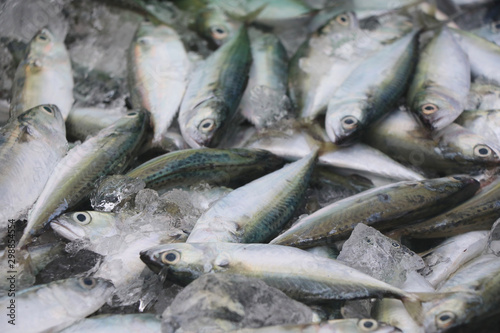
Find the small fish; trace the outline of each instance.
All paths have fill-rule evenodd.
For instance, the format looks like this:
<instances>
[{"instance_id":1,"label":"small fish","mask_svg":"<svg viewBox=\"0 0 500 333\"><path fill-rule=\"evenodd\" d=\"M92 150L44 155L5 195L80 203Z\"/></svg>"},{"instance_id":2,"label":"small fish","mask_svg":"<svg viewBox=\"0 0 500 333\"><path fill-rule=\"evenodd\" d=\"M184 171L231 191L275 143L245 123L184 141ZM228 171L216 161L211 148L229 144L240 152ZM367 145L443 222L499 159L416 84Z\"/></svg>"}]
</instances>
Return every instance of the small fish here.
<instances>
[{"instance_id":1,"label":"small fish","mask_svg":"<svg viewBox=\"0 0 500 333\"><path fill-rule=\"evenodd\" d=\"M455 122L460 125L476 134L481 136L488 140L494 142L498 145L500 145L500 110L471 110L462 112L459 118L457 118Z\"/></svg>"},{"instance_id":2,"label":"small fish","mask_svg":"<svg viewBox=\"0 0 500 333\"><path fill-rule=\"evenodd\" d=\"M62 115L63 119L67 118L74 100L73 97L73 79L70 58L65 46L62 42L58 41L52 33L45 27L37 33L31 40L23 60L19 63L14 79L12 91L12 97L10 109L10 116L15 117L27 110L42 104L53 104L58 107Z\"/></svg>"},{"instance_id":3,"label":"small fish","mask_svg":"<svg viewBox=\"0 0 500 333\"><path fill-rule=\"evenodd\" d=\"M109 314L94 316L84 319L59 332L62 333L103 333L126 332L157 333L161 333L161 320L153 314L149 313L135 313L133 314Z\"/></svg>"}]
</instances>

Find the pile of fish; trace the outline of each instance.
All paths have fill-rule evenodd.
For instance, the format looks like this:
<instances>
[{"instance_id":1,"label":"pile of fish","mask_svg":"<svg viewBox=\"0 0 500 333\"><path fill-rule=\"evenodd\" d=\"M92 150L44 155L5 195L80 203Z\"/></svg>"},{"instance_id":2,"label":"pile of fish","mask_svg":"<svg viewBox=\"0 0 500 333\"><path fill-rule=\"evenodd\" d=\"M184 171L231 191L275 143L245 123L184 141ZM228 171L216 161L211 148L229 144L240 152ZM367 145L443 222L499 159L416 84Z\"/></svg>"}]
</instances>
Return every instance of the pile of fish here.
<instances>
[{"instance_id":1,"label":"pile of fish","mask_svg":"<svg viewBox=\"0 0 500 333\"><path fill-rule=\"evenodd\" d=\"M493 1L253 0L126 0L91 2L38 0L8 2L0 10L0 62L2 66L0 148L0 288L0 332L395 332L494 331L500 309L500 198L500 21L500 6ZM15 16L34 22L24 28L5 30Z\"/></svg>"}]
</instances>

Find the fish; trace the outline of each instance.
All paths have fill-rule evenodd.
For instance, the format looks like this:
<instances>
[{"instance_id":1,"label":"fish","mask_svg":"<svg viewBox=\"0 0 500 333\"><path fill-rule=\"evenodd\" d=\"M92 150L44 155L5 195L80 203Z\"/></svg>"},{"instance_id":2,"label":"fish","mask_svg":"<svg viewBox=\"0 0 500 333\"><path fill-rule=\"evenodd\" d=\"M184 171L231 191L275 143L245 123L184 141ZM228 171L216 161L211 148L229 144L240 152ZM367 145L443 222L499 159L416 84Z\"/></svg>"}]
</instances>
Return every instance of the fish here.
<instances>
[{"instance_id":1,"label":"fish","mask_svg":"<svg viewBox=\"0 0 500 333\"><path fill-rule=\"evenodd\" d=\"M481 110L500 109L500 87L495 86L495 85L473 82L469 93L467 105L465 110Z\"/></svg>"},{"instance_id":2,"label":"fish","mask_svg":"<svg viewBox=\"0 0 500 333\"><path fill-rule=\"evenodd\" d=\"M208 6L200 10L195 16L195 21L192 26L194 30L196 30L200 36L211 42L214 46L219 47L233 37L240 27L242 23L230 17L218 6Z\"/></svg>"},{"instance_id":3,"label":"fish","mask_svg":"<svg viewBox=\"0 0 500 333\"><path fill-rule=\"evenodd\" d=\"M462 112L455 122L460 125L476 134L494 142L498 145L500 145L500 131L498 130L500 127L500 110L470 110Z\"/></svg>"},{"instance_id":4,"label":"fish","mask_svg":"<svg viewBox=\"0 0 500 333\"><path fill-rule=\"evenodd\" d=\"M0 200L2 204L0 208L0 234L4 235L9 220L17 220L25 215L41 193L54 168L67 152L68 146L65 133L64 121L58 106L48 104L34 107L9 120L7 124L0 128L0 163L2 170L0 177Z\"/></svg>"},{"instance_id":5,"label":"fish","mask_svg":"<svg viewBox=\"0 0 500 333\"><path fill-rule=\"evenodd\" d=\"M68 153L55 167L43 190L28 215L28 223L18 244L20 249L26 242L46 224L69 208L75 206L86 199L98 180L105 175L123 170L137 151L145 138L146 127L148 119L147 114L143 111L131 111L112 125L102 130L98 134L72 149Z\"/></svg>"},{"instance_id":6,"label":"fish","mask_svg":"<svg viewBox=\"0 0 500 333\"><path fill-rule=\"evenodd\" d=\"M10 106L10 117L15 117L27 110L43 104L52 104L58 107L64 120L67 118L74 100L73 97L73 87L74 85L70 57L64 43L58 41L48 28L43 28L32 38L27 49L25 54L16 71L12 87L12 98Z\"/></svg>"},{"instance_id":7,"label":"fish","mask_svg":"<svg viewBox=\"0 0 500 333\"><path fill-rule=\"evenodd\" d=\"M406 181L375 188L344 199L327 206L300 220L289 229L270 242L272 244L293 246L305 248L317 245L321 245L348 238L354 227L360 222L380 230L385 230L419 221L434 216L471 198L479 188L479 182L469 176L455 176L419 181Z\"/></svg>"},{"instance_id":8,"label":"fish","mask_svg":"<svg viewBox=\"0 0 500 333\"><path fill-rule=\"evenodd\" d=\"M267 175L257 179L233 191L213 204L197 221L186 242L196 243L207 242L263 243L277 235L282 228L291 218L304 198L315 163L317 152L316 150L303 158Z\"/></svg>"},{"instance_id":9,"label":"fish","mask_svg":"<svg viewBox=\"0 0 500 333\"><path fill-rule=\"evenodd\" d=\"M471 83L470 65L468 57L458 44L449 30L443 27L422 50L415 70L415 74L408 91L408 104L410 108L418 117L422 123L433 131L440 130L452 123L464 110Z\"/></svg>"},{"instance_id":10,"label":"fish","mask_svg":"<svg viewBox=\"0 0 500 333\"><path fill-rule=\"evenodd\" d=\"M409 311L413 316L418 317L421 310L420 299L417 295L405 292L400 289L378 280L345 265L336 260L321 257L293 247L268 244L245 244L214 242L206 243L185 243L162 245L142 251L140 256L150 269L157 273L166 274L167 279L182 285L188 284L200 276L209 273L237 274L260 279L270 286L279 289L293 299L307 303L314 303L334 300L385 297L401 299Z\"/></svg>"},{"instance_id":11,"label":"fish","mask_svg":"<svg viewBox=\"0 0 500 333\"><path fill-rule=\"evenodd\" d=\"M496 21L495 22L491 22L480 27L472 30L470 31L472 32L478 36L485 39L498 45L500 45L500 22Z\"/></svg>"},{"instance_id":12,"label":"fish","mask_svg":"<svg viewBox=\"0 0 500 333\"><path fill-rule=\"evenodd\" d=\"M239 107L243 116L253 124L258 129L276 124L280 119L285 118L290 108L290 103L286 93L286 87L288 76L288 57L285 49L281 42L274 34L266 33L261 34L256 31L252 31L256 36L251 38L252 64L249 74L249 78L247 86L240 103Z\"/></svg>"},{"instance_id":13,"label":"fish","mask_svg":"<svg viewBox=\"0 0 500 333\"><path fill-rule=\"evenodd\" d=\"M5 333L12 332L56 332L82 319L98 310L110 297L114 289L113 284L106 280L87 277L82 278L71 278L63 280L57 280L51 283L38 285L30 288L15 292L15 298L7 296L0 298L0 306L5 309L14 304L11 300L15 300L14 316L0 322L0 330ZM7 320L13 320L14 324L10 324Z\"/></svg>"},{"instance_id":14,"label":"fish","mask_svg":"<svg viewBox=\"0 0 500 333\"><path fill-rule=\"evenodd\" d=\"M128 314L105 314L86 318L59 332L62 333L97 333L118 332L143 333L161 333L161 321L154 314L148 313L132 313Z\"/></svg>"},{"instance_id":15,"label":"fish","mask_svg":"<svg viewBox=\"0 0 500 333\"><path fill-rule=\"evenodd\" d=\"M236 111L247 82L249 69L252 61L249 38L245 27L241 27L231 40L227 42L208 57L193 73L191 77L181 104L178 119L182 135L191 148L214 147L220 143L223 137L228 135L227 131L234 125L238 115Z\"/></svg>"},{"instance_id":16,"label":"fish","mask_svg":"<svg viewBox=\"0 0 500 333\"><path fill-rule=\"evenodd\" d=\"M141 22L135 34L130 47L128 57L128 82L131 95L131 102L134 109L145 109L149 111L153 129L153 144L159 144L165 136L179 108L188 83L188 77L191 65L183 44L178 34L172 27L165 25L155 25L150 22Z\"/></svg>"},{"instance_id":17,"label":"fish","mask_svg":"<svg viewBox=\"0 0 500 333\"><path fill-rule=\"evenodd\" d=\"M125 115L127 113L121 108L107 109L92 107L74 107L70 112L66 120L66 129L68 137L74 141L79 140L83 142L90 136L97 134L102 129L111 125Z\"/></svg>"},{"instance_id":18,"label":"fish","mask_svg":"<svg viewBox=\"0 0 500 333\"><path fill-rule=\"evenodd\" d=\"M345 145L352 144L361 134L363 130L389 111L405 91L407 82L412 72L416 61L418 45L418 32L414 31L378 51L362 62L349 76L337 90L329 102L325 122L326 131L331 141L338 145Z\"/></svg>"}]
</instances>

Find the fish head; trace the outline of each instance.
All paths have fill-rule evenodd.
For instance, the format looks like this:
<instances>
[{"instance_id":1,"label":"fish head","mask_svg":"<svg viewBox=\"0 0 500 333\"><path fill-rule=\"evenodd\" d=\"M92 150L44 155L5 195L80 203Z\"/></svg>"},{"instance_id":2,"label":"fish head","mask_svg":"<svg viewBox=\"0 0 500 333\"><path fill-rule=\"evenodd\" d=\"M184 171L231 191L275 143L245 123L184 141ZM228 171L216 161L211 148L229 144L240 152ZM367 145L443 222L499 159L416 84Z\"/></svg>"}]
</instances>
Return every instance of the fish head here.
<instances>
[{"instance_id":1,"label":"fish head","mask_svg":"<svg viewBox=\"0 0 500 333\"><path fill-rule=\"evenodd\" d=\"M29 127L31 132L36 131L46 137L53 138L55 142L65 142L66 131L63 117L58 107L52 104L44 104L32 108L24 112L17 117L20 124ZM60 137L65 137L61 140L55 140L55 138L61 139Z\"/></svg>"},{"instance_id":2,"label":"fish head","mask_svg":"<svg viewBox=\"0 0 500 333\"><path fill-rule=\"evenodd\" d=\"M50 223L53 230L60 235L65 238L72 241L88 239L92 241L113 236L117 234L117 216L115 213L111 213L92 211L81 211L61 215Z\"/></svg>"},{"instance_id":3,"label":"fish head","mask_svg":"<svg viewBox=\"0 0 500 333\"><path fill-rule=\"evenodd\" d=\"M360 319L352 319L352 327L346 327L346 331L352 332L375 333L394 333L401 332L401 330L393 326L383 323L371 318L364 318Z\"/></svg>"},{"instance_id":4,"label":"fish head","mask_svg":"<svg viewBox=\"0 0 500 333\"><path fill-rule=\"evenodd\" d=\"M317 30L319 36L325 36L347 31L353 30L359 27L359 23L356 16L354 12L350 11L346 11L339 8L339 11L334 13L333 17Z\"/></svg>"},{"instance_id":5,"label":"fish head","mask_svg":"<svg viewBox=\"0 0 500 333\"><path fill-rule=\"evenodd\" d=\"M363 127L363 112L358 103L347 103L337 104L330 113L331 108L328 105L328 112L325 126L328 136L332 142L338 145L347 145L352 143L360 134Z\"/></svg>"},{"instance_id":6,"label":"fish head","mask_svg":"<svg viewBox=\"0 0 500 333\"><path fill-rule=\"evenodd\" d=\"M218 130L223 127L226 120L224 115L228 114L227 110L227 105L222 101L216 98L210 98L210 99L203 101L194 108L195 114L188 122L182 134L189 146L193 148L212 147L216 146L220 140L221 131Z\"/></svg>"},{"instance_id":7,"label":"fish head","mask_svg":"<svg viewBox=\"0 0 500 333\"><path fill-rule=\"evenodd\" d=\"M54 282L54 283L59 285L62 297L57 298L62 302L66 302L69 304L62 304L66 306L76 307L75 310L79 307L87 307L90 305L98 306L110 298L115 289L113 283L109 280L101 278L87 277L81 278L71 278Z\"/></svg>"},{"instance_id":8,"label":"fish head","mask_svg":"<svg viewBox=\"0 0 500 333\"><path fill-rule=\"evenodd\" d=\"M141 49L148 50L156 46L164 47L165 43L172 40L178 40L178 35L176 31L171 27L164 24L155 24L149 21L143 21L139 26L136 32L132 43L132 47L137 47Z\"/></svg>"},{"instance_id":9,"label":"fish head","mask_svg":"<svg viewBox=\"0 0 500 333\"><path fill-rule=\"evenodd\" d=\"M424 326L426 332L442 332L454 327L468 322L477 312L481 308L482 304L480 297L473 293L461 292L457 292L445 297L446 298L438 299L426 304L424 312Z\"/></svg>"},{"instance_id":10,"label":"fish head","mask_svg":"<svg viewBox=\"0 0 500 333\"><path fill-rule=\"evenodd\" d=\"M144 110L133 110L128 112L122 117L106 129L111 132L124 133L135 133L139 132L144 131L146 125L149 121L148 112Z\"/></svg>"},{"instance_id":11,"label":"fish head","mask_svg":"<svg viewBox=\"0 0 500 333\"><path fill-rule=\"evenodd\" d=\"M213 44L212 46L217 47L222 45L232 37L241 25L241 23L233 20L226 15L219 7L209 6L197 14L193 27L199 35Z\"/></svg>"},{"instance_id":12,"label":"fish head","mask_svg":"<svg viewBox=\"0 0 500 333\"><path fill-rule=\"evenodd\" d=\"M451 123L456 119L463 109L463 107L460 102L450 96L451 95L434 90L423 90L421 93L417 94L413 100L412 109L418 117L421 122L428 128L432 130L438 130L442 129Z\"/></svg>"},{"instance_id":13,"label":"fish head","mask_svg":"<svg viewBox=\"0 0 500 333\"><path fill-rule=\"evenodd\" d=\"M28 47L28 52L27 63L34 69L38 69L43 68L45 61L67 61L68 54L65 46L62 41L58 41L52 32L47 28L43 28L37 32L31 40Z\"/></svg>"},{"instance_id":14,"label":"fish head","mask_svg":"<svg viewBox=\"0 0 500 333\"><path fill-rule=\"evenodd\" d=\"M187 284L196 279L203 274L211 271L211 260L214 255L207 243L173 243L171 244L163 244L141 252L140 255L141 260L153 271L160 274L166 274L168 279L181 284Z\"/></svg>"}]
</instances>

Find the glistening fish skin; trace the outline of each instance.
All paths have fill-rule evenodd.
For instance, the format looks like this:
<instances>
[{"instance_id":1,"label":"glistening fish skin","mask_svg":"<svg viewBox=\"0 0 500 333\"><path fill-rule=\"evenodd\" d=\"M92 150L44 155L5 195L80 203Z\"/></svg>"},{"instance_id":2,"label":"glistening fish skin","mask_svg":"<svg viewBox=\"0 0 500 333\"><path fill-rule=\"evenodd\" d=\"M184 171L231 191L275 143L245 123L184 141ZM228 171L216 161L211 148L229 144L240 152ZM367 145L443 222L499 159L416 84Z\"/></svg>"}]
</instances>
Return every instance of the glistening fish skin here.
<instances>
[{"instance_id":1,"label":"glistening fish skin","mask_svg":"<svg viewBox=\"0 0 500 333\"><path fill-rule=\"evenodd\" d=\"M470 87L470 67L468 57L460 47L449 30L443 27L426 46L421 52L413 80L408 93L409 104L412 110L426 126L433 130L440 130L454 121L463 110Z\"/></svg>"},{"instance_id":2,"label":"glistening fish skin","mask_svg":"<svg viewBox=\"0 0 500 333\"><path fill-rule=\"evenodd\" d=\"M471 110L462 112L459 118L457 118L455 122L460 125L476 134L481 136L499 145L500 145L500 110L496 109L497 110Z\"/></svg>"},{"instance_id":3,"label":"glistening fish skin","mask_svg":"<svg viewBox=\"0 0 500 333\"><path fill-rule=\"evenodd\" d=\"M464 267L458 271L449 279L444 284L438 291L449 296L435 300L425 305L424 320L424 326L427 332L443 332L453 327L475 320L497 314L500 310L500 304L498 296L500 292L500 259L493 255L484 255L470 262Z\"/></svg>"},{"instance_id":4,"label":"glistening fish skin","mask_svg":"<svg viewBox=\"0 0 500 333\"><path fill-rule=\"evenodd\" d=\"M418 32L411 32L406 36L385 47L363 61L349 76L338 89L328 104L325 126L327 133L331 141L339 145L351 143L361 135L362 131L385 113L390 110L405 91L406 84L413 70L418 48Z\"/></svg>"},{"instance_id":5,"label":"glistening fish skin","mask_svg":"<svg viewBox=\"0 0 500 333\"><path fill-rule=\"evenodd\" d=\"M317 155L317 150L313 153L272 173L262 177L233 191L213 204L197 221L187 241L192 243L207 242L262 243L277 235L284 225L289 221L304 198Z\"/></svg>"},{"instance_id":6,"label":"glistening fish skin","mask_svg":"<svg viewBox=\"0 0 500 333\"><path fill-rule=\"evenodd\" d=\"M73 103L73 79L70 58L64 44L56 40L54 36L48 29L44 28L37 33L31 40L24 58L20 63L16 71L13 84L12 97L10 112L11 117L19 116L22 112L42 104L52 104L57 105L64 119L66 119Z\"/></svg>"},{"instance_id":7,"label":"glistening fish skin","mask_svg":"<svg viewBox=\"0 0 500 333\"><path fill-rule=\"evenodd\" d=\"M96 311L106 302L113 292L114 287L109 281L102 279L87 278L71 278L64 280L60 280L46 284L36 286L16 292L16 312L15 325L9 324L7 320L0 321L0 330L5 333L16 332L30 333L41 332L56 332L82 319ZM6 296L0 299L0 304L4 309L8 308L11 298Z\"/></svg>"},{"instance_id":8,"label":"glistening fish skin","mask_svg":"<svg viewBox=\"0 0 500 333\"><path fill-rule=\"evenodd\" d=\"M62 213L67 209L83 201L94 187L97 180L108 174L122 171L131 160L143 141L148 119L147 114L143 111L132 111L112 125L102 130L95 136L89 139L82 144L72 149L68 153L56 166L43 191L28 215L28 222L18 246L22 246L31 234L35 233L51 220Z\"/></svg>"},{"instance_id":9,"label":"glistening fish skin","mask_svg":"<svg viewBox=\"0 0 500 333\"><path fill-rule=\"evenodd\" d=\"M91 107L85 107L81 108L73 108L66 120L66 129L68 137L72 139L84 141L90 136L97 134L102 129L111 125L122 117L126 113L119 109L106 109Z\"/></svg>"},{"instance_id":10,"label":"glistening fish skin","mask_svg":"<svg viewBox=\"0 0 500 333\"><path fill-rule=\"evenodd\" d=\"M180 107L179 120L181 132L186 142L193 148L208 147L213 147L218 145L231 126L235 126L234 122L237 115L236 111L247 82L249 69L252 61L249 39L245 27L241 27L232 38L208 57L195 71L192 75Z\"/></svg>"},{"instance_id":11,"label":"glistening fish skin","mask_svg":"<svg viewBox=\"0 0 500 333\"><path fill-rule=\"evenodd\" d=\"M166 134L180 106L187 84L187 79L190 69L190 62L182 42L174 29L165 25L154 25L150 22L144 22L139 25L129 50L128 67L128 77L132 106L137 109L143 108L150 112L152 125L154 130L153 143L158 144Z\"/></svg>"},{"instance_id":12,"label":"glistening fish skin","mask_svg":"<svg viewBox=\"0 0 500 333\"><path fill-rule=\"evenodd\" d=\"M166 273L166 278L182 285L188 284L203 274L212 273L237 274L261 279L268 285L279 289L289 296L297 300L305 302L322 302L335 299L351 299L381 297L397 298L402 300L413 315L417 317L421 309L418 297L369 276L332 259L327 259L293 247L267 244L243 244L212 242L210 243L192 243L161 245L141 252L141 258L153 271Z\"/></svg>"},{"instance_id":13,"label":"glistening fish skin","mask_svg":"<svg viewBox=\"0 0 500 333\"><path fill-rule=\"evenodd\" d=\"M0 128L0 166L2 171L0 175L0 222L0 230L6 228L8 220L20 218L33 205L43 189L55 166L67 151L67 143L63 118L56 105L42 105L33 108L9 120L7 124Z\"/></svg>"},{"instance_id":14,"label":"glistening fish skin","mask_svg":"<svg viewBox=\"0 0 500 333\"><path fill-rule=\"evenodd\" d=\"M366 319L343 319L331 320L315 324L284 325L276 326L271 326L259 328L243 328L233 332L237 333L315 333L371 333L369 332L378 333L391 333L402 332L398 328L379 322L373 319L364 318Z\"/></svg>"},{"instance_id":15,"label":"glistening fish skin","mask_svg":"<svg viewBox=\"0 0 500 333\"><path fill-rule=\"evenodd\" d=\"M270 242L276 244L303 247L310 247L348 238L349 234L358 223L364 223L380 230L386 229L407 224L433 216L470 198L479 188L479 182L470 177L450 177L408 182L402 182L372 189L347 198L329 205L302 219L287 231Z\"/></svg>"},{"instance_id":16,"label":"glistening fish skin","mask_svg":"<svg viewBox=\"0 0 500 333\"><path fill-rule=\"evenodd\" d=\"M73 325L61 331L60 333L112 333L117 332L140 333L161 333L161 320L157 318L154 314L146 313L141 313L139 314L111 314L95 316L84 319Z\"/></svg>"}]
</instances>

